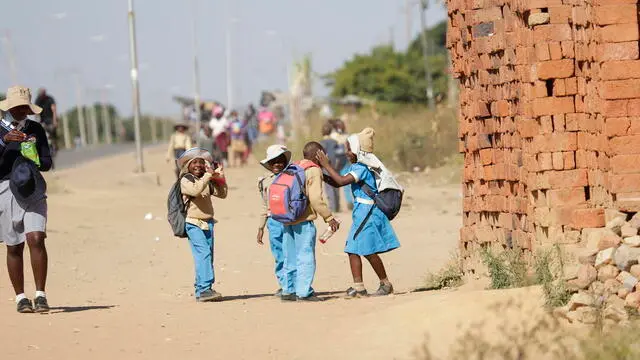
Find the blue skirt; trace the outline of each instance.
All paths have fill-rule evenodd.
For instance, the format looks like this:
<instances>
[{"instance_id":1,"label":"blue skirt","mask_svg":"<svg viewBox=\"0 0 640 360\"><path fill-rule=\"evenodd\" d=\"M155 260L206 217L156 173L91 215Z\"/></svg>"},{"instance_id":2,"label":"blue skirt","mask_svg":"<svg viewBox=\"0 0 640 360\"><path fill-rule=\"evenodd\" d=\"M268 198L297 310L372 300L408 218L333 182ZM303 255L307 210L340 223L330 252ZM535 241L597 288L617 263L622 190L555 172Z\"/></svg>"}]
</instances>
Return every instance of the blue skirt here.
<instances>
[{"instance_id":1,"label":"blue skirt","mask_svg":"<svg viewBox=\"0 0 640 360\"><path fill-rule=\"evenodd\" d=\"M385 253L400 247L399 241L388 219L380 209L375 206L356 202L352 215L353 223L346 242L345 252L349 254L354 254L364 256L375 254ZM371 215L356 237L354 238L356 232L364 220L372 206L373 208Z\"/></svg>"}]
</instances>

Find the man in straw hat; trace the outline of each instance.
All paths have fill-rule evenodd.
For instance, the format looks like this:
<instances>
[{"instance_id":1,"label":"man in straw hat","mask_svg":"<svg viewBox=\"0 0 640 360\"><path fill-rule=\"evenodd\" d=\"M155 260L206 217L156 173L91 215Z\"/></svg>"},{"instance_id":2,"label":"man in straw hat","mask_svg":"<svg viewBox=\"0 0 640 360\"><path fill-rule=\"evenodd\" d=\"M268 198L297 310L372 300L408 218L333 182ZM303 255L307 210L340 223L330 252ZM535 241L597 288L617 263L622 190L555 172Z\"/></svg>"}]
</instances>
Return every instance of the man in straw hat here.
<instances>
[{"instance_id":1,"label":"man in straw hat","mask_svg":"<svg viewBox=\"0 0 640 360\"><path fill-rule=\"evenodd\" d=\"M0 240L7 245L7 263L9 276L15 291L18 312L23 313L49 311L45 290L47 274L48 258L45 245L47 216L46 185L38 171L48 171L51 167L52 161L45 131L39 123L29 120L26 116L40 114L43 109L31 103L31 91L24 87L16 86L8 89L6 99L0 102L0 108L5 114L5 119L12 128L2 139L4 145L0 147ZM34 304L24 295L23 253L25 240L29 248L36 289ZM21 143L26 141L34 141L39 159L39 166L22 156Z\"/></svg>"},{"instance_id":2,"label":"man in straw hat","mask_svg":"<svg viewBox=\"0 0 640 360\"><path fill-rule=\"evenodd\" d=\"M186 122L179 122L174 125L175 132L171 136L169 140L168 149L166 158L167 162L174 161L174 162L184 154L186 150L191 149L193 145L191 136L188 132L189 126ZM176 163L176 170L175 168L176 177L178 177L180 172L180 168Z\"/></svg>"},{"instance_id":3,"label":"man in straw hat","mask_svg":"<svg viewBox=\"0 0 640 360\"><path fill-rule=\"evenodd\" d=\"M224 199L227 195L228 189L222 166L214 163L211 154L202 148L194 148L186 151L177 161L180 170L180 189L187 201L186 226L187 237L191 246L195 267L195 297L198 302L218 301L222 299L221 295L213 289L215 278L213 265L214 257L214 210L212 200L212 196Z\"/></svg>"}]
</instances>

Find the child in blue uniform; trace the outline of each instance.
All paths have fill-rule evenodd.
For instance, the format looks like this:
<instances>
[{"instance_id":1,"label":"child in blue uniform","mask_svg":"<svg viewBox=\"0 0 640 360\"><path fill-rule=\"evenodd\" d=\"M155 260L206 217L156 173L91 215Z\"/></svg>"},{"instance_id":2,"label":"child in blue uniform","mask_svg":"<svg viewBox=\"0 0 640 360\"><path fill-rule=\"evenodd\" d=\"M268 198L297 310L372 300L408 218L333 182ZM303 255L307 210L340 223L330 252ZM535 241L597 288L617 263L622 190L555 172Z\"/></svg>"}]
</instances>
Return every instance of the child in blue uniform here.
<instances>
[{"instance_id":1,"label":"child in blue uniform","mask_svg":"<svg viewBox=\"0 0 640 360\"><path fill-rule=\"evenodd\" d=\"M393 293L393 287L387 276L385 267L379 255L400 247L398 239L386 215L374 205L373 199L362 190L362 184L367 184L373 191L377 193L377 185L374 175L369 166L376 167L382 164L373 153L373 137L375 133L373 129L367 127L361 133L349 136L347 143L347 156L352 164L347 174L343 176L332 167L328 158L324 152L319 152L317 157L318 162L327 172L334 186L339 187L350 185L355 202L352 214L353 224L347 238L345 252L349 255L349 259L354 285L347 290L347 297L359 297L368 295L363 282L361 257L365 257L376 273L380 281L380 286L374 295L383 296Z\"/></svg>"}]
</instances>

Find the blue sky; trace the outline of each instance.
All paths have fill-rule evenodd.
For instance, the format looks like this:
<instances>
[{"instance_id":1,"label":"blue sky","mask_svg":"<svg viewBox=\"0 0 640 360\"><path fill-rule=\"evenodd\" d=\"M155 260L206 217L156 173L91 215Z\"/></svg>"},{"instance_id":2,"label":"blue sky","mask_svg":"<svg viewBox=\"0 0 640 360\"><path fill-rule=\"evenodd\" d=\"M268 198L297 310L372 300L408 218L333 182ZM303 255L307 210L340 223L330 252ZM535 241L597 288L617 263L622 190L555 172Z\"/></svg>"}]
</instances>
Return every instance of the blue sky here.
<instances>
[{"instance_id":1,"label":"blue sky","mask_svg":"<svg viewBox=\"0 0 640 360\"><path fill-rule=\"evenodd\" d=\"M285 65L296 54L312 53L314 72L325 73L338 67L355 53L366 51L376 44L389 41L392 33L397 47L404 48L407 43L405 15L402 11L406 0L226 0L195 0L202 98L226 101L226 78L225 29L231 17L238 20L231 25L233 90L234 103L239 104L256 101L262 89L282 89L286 87ZM131 97L127 10L127 0L38 0L10 1L3 1L0 37L10 36L12 47L7 47L7 42L0 42L0 88L4 89L13 83L7 57L11 51L14 55L18 82L33 88L44 86L53 94L63 109L75 105L76 97L71 72L79 72L86 103L100 99L96 90L108 84L113 86L109 93L109 100L117 106L123 115L131 114ZM170 99L173 94L193 96L192 0L136 0L135 4L142 108L143 112L165 115L178 115L179 107ZM433 24L447 17L444 8L438 5L430 8L427 14L429 23ZM412 37L418 33L419 25L418 8L414 7ZM319 84L315 87L317 95L325 95L327 91Z\"/></svg>"}]
</instances>

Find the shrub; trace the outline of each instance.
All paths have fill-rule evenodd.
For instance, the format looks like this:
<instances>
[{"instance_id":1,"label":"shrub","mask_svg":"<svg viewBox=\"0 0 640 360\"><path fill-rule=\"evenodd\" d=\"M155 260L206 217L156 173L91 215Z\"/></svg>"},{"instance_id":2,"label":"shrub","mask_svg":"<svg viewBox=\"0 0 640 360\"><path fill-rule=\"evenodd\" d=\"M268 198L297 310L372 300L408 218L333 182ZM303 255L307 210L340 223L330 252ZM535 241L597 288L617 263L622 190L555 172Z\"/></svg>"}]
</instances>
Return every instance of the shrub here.
<instances>
[{"instance_id":1,"label":"shrub","mask_svg":"<svg viewBox=\"0 0 640 360\"><path fill-rule=\"evenodd\" d=\"M567 304L571 296L571 294L567 288L564 279L564 266L563 257L559 246L555 246L553 249L539 252L536 257L534 265L535 273L535 278L536 284L542 285L543 292L545 299L545 305L551 308L563 306Z\"/></svg>"},{"instance_id":2,"label":"shrub","mask_svg":"<svg viewBox=\"0 0 640 360\"><path fill-rule=\"evenodd\" d=\"M425 281L425 286L417 290L424 291L436 290L461 286L463 282L463 274L459 258L455 253L449 262L440 270L436 273L429 273Z\"/></svg>"},{"instance_id":3,"label":"shrub","mask_svg":"<svg viewBox=\"0 0 640 360\"><path fill-rule=\"evenodd\" d=\"M534 283L533 279L529 276L526 263L522 258L520 249L512 249L506 250L497 255L487 248L481 249L481 257L484 264L488 268L492 289L502 289L529 286Z\"/></svg>"}]
</instances>

